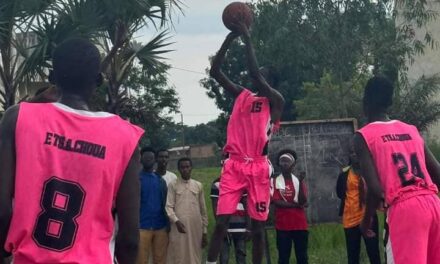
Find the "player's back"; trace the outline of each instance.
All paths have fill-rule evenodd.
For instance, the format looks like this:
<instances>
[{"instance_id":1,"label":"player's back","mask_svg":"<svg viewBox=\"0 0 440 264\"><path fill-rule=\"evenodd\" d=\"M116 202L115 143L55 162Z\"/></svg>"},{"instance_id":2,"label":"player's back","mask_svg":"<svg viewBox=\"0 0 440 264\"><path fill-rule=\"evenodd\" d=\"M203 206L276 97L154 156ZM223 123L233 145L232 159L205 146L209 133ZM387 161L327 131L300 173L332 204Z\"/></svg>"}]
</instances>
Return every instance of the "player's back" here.
<instances>
[{"instance_id":1,"label":"player's back","mask_svg":"<svg viewBox=\"0 0 440 264\"><path fill-rule=\"evenodd\" d=\"M416 127L397 120L393 120L386 122L375 122L371 123L359 130L367 144L375 164L381 185L385 195L385 201L391 205L397 201L406 199L418 195L436 193L438 189L433 183L426 167L425 161L424 142Z\"/></svg>"},{"instance_id":2,"label":"player's back","mask_svg":"<svg viewBox=\"0 0 440 264\"><path fill-rule=\"evenodd\" d=\"M267 146L272 130L269 100L265 97L260 97L246 89L243 90L236 99L230 119L228 123L227 132L227 143L225 147L225 152L233 155L237 155L245 157L259 157L267 154Z\"/></svg>"},{"instance_id":3,"label":"player's back","mask_svg":"<svg viewBox=\"0 0 440 264\"><path fill-rule=\"evenodd\" d=\"M5 247L14 255L14 264L33 263L112 263L109 247L114 225L112 211L121 180L139 139L142 134L142 129L132 125L115 115L75 110L61 104L35 104L21 103L16 128L16 170L13 215Z\"/></svg>"}]
</instances>

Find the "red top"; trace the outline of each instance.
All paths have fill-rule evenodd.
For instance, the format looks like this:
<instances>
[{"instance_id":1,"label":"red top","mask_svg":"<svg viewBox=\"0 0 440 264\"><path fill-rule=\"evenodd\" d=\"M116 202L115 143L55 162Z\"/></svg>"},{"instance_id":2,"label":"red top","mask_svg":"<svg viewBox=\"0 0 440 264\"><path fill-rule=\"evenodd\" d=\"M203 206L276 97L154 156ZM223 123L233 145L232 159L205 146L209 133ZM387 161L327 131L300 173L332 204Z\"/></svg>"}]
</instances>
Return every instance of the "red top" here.
<instances>
[{"instance_id":1,"label":"red top","mask_svg":"<svg viewBox=\"0 0 440 264\"><path fill-rule=\"evenodd\" d=\"M378 173L379 179L385 196L385 200L390 206L399 200L403 200L418 195L437 193L437 187L433 183L427 170L425 162L424 141L420 135L416 127L396 120L386 122L374 122L367 125L358 131L363 136L371 154Z\"/></svg>"},{"instance_id":2,"label":"red top","mask_svg":"<svg viewBox=\"0 0 440 264\"><path fill-rule=\"evenodd\" d=\"M113 210L120 183L133 152L137 150L137 144L143 130L112 114L73 110L65 105L55 104L21 103L16 128L16 169L13 214L5 248L13 254L15 263L86 263L103 264L112 262L109 246L112 237L114 226Z\"/></svg>"},{"instance_id":3,"label":"red top","mask_svg":"<svg viewBox=\"0 0 440 264\"><path fill-rule=\"evenodd\" d=\"M304 208L285 208L275 207L275 228L278 230L288 231L297 230L307 230L308 228L307 220L306 215ZM299 192L299 188L297 191L295 188L292 180L285 180L285 190L275 189L272 199L274 201L286 201L290 202L294 201L296 192ZM304 183L301 183L304 192L306 191ZM295 177L294 180L298 181Z\"/></svg>"}]
</instances>

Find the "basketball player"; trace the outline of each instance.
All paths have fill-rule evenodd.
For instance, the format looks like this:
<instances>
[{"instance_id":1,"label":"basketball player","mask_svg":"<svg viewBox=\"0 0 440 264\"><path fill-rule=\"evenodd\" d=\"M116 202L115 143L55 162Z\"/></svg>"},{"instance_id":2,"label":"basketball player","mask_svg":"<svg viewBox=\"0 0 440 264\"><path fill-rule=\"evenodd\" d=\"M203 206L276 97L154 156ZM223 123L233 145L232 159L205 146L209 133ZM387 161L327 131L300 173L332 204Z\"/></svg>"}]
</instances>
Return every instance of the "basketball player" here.
<instances>
[{"instance_id":1,"label":"basketball player","mask_svg":"<svg viewBox=\"0 0 440 264\"><path fill-rule=\"evenodd\" d=\"M388 205L387 220L389 227L389 246L387 250L387 263L404 264L415 264L440 263L440 201L437 195L440 178L440 168L439 164L425 144L416 127L397 120L389 120L387 116L387 109L392 105L393 86L387 79L380 77L374 77L368 81L364 92L363 105L369 124L358 131L355 136L355 151L360 159L361 173L368 184L366 213L360 227L362 232L369 237L376 235L371 229L372 219L380 203L383 194Z\"/></svg>"},{"instance_id":2,"label":"basketball player","mask_svg":"<svg viewBox=\"0 0 440 264\"><path fill-rule=\"evenodd\" d=\"M12 253L15 264L30 263L113 263L109 246L112 235L114 223L111 210L115 208L119 218L119 230L116 240L116 256L119 263L134 264L137 254L139 235L138 229L139 217L139 157L137 145L143 130L112 114L89 111L88 102L96 86L102 84L102 76L99 71L100 65L100 57L98 49L86 39L71 39L59 45L53 54L54 81L60 94L59 103L23 103L7 109L0 126L0 231L1 259Z\"/></svg>"},{"instance_id":3,"label":"basketball player","mask_svg":"<svg viewBox=\"0 0 440 264\"><path fill-rule=\"evenodd\" d=\"M248 29L245 24L238 24L237 29L245 43L249 74L256 93L234 83L226 77L220 69L225 57L226 52L232 42L239 35L235 33L229 34L214 59L210 73L213 78L226 90L236 98L227 129L227 141L224 151L229 157L224 164L220 182L220 190L217 211L216 227L211 240L208 255L208 263L215 263L221 248L231 215L236 211L237 205L244 191L248 192L248 213L252 223L251 227L253 247L252 259L254 264L261 263L264 252L264 225L268 215L270 195L270 184L269 180L271 167L267 158L268 143L274 125L278 125L284 105L284 100L281 94L273 88L275 81L274 75L268 68L258 69L258 64L255 56Z\"/></svg>"}]
</instances>

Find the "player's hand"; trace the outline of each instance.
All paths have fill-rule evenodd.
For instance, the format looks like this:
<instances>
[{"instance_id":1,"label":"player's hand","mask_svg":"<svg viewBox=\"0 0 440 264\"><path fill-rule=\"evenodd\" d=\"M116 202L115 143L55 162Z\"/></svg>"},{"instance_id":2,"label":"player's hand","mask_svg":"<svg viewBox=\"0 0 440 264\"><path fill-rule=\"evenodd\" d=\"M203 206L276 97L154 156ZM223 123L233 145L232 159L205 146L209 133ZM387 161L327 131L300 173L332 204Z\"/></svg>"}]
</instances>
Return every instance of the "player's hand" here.
<instances>
[{"instance_id":1,"label":"player's hand","mask_svg":"<svg viewBox=\"0 0 440 264\"><path fill-rule=\"evenodd\" d=\"M182 233L186 233L186 229L184 225L181 221L178 221L175 223L177 228L178 232Z\"/></svg>"},{"instance_id":2,"label":"player's hand","mask_svg":"<svg viewBox=\"0 0 440 264\"><path fill-rule=\"evenodd\" d=\"M372 219L366 220L364 219L361 223L359 227L361 232L364 237L368 238L372 238L376 236L376 234L371 228Z\"/></svg>"},{"instance_id":3,"label":"player's hand","mask_svg":"<svg viewBox=\"0 0 440 264\"><path fill-rule=\"evenodd\" d=\"M205 233L203 233L202 238L201 245L202 249L206 247L208 243L207 234Z\"/></svg>"}]
</instances>

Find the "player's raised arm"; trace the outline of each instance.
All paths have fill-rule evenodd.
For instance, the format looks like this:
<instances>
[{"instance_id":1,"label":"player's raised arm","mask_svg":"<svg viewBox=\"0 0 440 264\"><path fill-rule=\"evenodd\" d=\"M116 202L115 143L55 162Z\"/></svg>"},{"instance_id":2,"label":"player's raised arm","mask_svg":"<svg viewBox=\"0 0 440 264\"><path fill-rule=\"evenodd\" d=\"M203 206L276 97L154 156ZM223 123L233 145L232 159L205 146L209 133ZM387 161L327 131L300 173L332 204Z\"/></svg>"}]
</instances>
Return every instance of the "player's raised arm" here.
<instances>
[{"instance_id":1,"label":"player's raised arm","mask_svg":"<svg viewBox=\"0 0 440 264\"><path fill-rule=\"evenodd\" d=\"M19 108L18 105L10 108L6 111L0 125L0 260L2 263L4 259L9 253L5 251L4 247L12 215L12 203L14 187L16 160L15 153L15 131Z\"/></svg>"},{"instance_id":2,"label":"player's raised arm","mask_svg":"<svg viewBox=\"0 0 440 264\"><path fill-rule=\"evenodd\" d=\"M359 158L360 167L362 176L365 180L368 187L366 202L366 208L365 212L364 217L361 224L361 230L364 234L369 235L364 232L368 231L371 227L372 220L375 213L380 204L383 192L381 187L374 163L366 143L363 137L357 132L354 137L354 147L356 154Z\"/></svg>"},{"instance_id":3,"label":"player's raised arm","mask_svg":"<svg viewBox=\"0 0 440 264\"><path fill-rule=\"evenodd\" d=\"M264 96L268 98L271 104L271 117L272 121L280 120L282 113L284 105L284 100L283 96L268 83L261 72L259 68L254 49L251 40L250 33L246 24L244 23L237 24L237 28L241 34L246 47L246 51L248 66L249 74L257 90L259 91L260 95Z\"/></svg>"},{"instance_id":4,"label":"player's raised arm","mask_svg":"<svg viewBox=\"0 0 440 264\"><path fill-rule=\"evenodd\" d=\"M139 178L138 174L140 170L140 157L138 149L136 148L131 158L124 175L116 198L116 207L119 223L119 230L116 239L115 250L116 258L120 264L134 264L136 261L138 252L139 236L140 189L139 182Z\"/></svg>"},{"instance_id":5,"label":"player's raised arm","mask_svg":"<svg viewBox=\"0 0 440 264\"><path fill-rule=\"evenodd\" d=\"M231 32L227 36L220 49L217 53L213 59L210 71L210 76L216 80L221 86L235 97L239 95L243 89L241 86L234 83L222 72L221 67L224 61L226 53L230 45L234 39L238 37L238 34Z\"/></svg>"}]
</instances>

